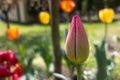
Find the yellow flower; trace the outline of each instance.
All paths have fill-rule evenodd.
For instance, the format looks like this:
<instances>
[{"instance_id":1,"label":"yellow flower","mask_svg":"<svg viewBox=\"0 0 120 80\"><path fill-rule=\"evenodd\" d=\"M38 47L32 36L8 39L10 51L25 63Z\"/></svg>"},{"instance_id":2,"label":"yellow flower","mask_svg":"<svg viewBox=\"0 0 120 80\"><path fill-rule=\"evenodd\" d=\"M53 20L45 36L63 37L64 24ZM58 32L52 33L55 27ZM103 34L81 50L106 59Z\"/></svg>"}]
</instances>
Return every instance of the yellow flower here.
<instances>
[{"instance_id":1,"label":"yellow flower","mask_svg":"<svg viewBox=\"0 0 120 80\"><path fill-rule=\"evenodd\" d=\"M111 8L106 8L99 11L99 16L100 20L104 23L111 23L113 20L114 14L114 10Z\"/></svg>"},{"instance_id":2,"label":"yellow flower","mask_svg":"<svg viewBox=\"0 0 120 80\"><path fill-rule=\"evenodd\" d=\"M44 11L42 12L40 12L39 15L39 19L42 24L48 24L50 21L50 14L48 12Z\"/></svg>"}]
</instances>

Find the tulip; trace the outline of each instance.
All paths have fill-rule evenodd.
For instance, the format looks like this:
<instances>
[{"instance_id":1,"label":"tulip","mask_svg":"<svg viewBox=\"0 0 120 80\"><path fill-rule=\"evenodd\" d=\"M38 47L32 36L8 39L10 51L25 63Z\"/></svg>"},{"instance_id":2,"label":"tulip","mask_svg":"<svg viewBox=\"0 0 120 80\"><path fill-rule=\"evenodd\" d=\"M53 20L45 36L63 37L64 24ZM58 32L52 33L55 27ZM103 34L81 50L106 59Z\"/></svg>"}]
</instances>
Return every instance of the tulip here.
<instances>
[{"instance_id":1,"label":"tulip","mask_svg":"<svg viewBox=\"0 0 120 80\"><path fill-rule=\"evenodd\" d=\"M0 78L4 78L12 75L12 72L11 74L9 66L6 66L0 65Z\"/></svg>"},{"instance_id":2,"label":"tulip","mask_svg":"<svg viewBox=\"0 0 120 80\"><path fill-rule=\"evenodd\" d=\"M22 76L22 68L20 64L19 64L14 52L10 50L6 51L0 52L0 78L3 78L12 76L12 79L10 80L19 80L19 77Z\"/></svg>"},{"instance_id":3,"label":"tulip","mask_svg":"<svg viewBox=\"0 0 120 80\"><path fill-rule=\"evenodd\" d=\"M16 63L15 69L11 78L11 80L19 80L22 75L22 66L18 63L17 65Z\"/></svg>"},{"instance_id":4,"label":"tulip","mask_svg":"<svg viewBox=\"0 0 120 80\"><path fill-rule=\"evenodd\" d=\"M0 63L6 62L7 64L12 65L16 65L14 64L18 63L18 61L16 57L14 52L10 50L7 51L1 52L0 53Z\"/></svg>"},{"instance_id":5,"label":"tulip","mask_svg":"<svg viewBox=\"0 0 120 80\"><path fill-rule=\"evenodd\" d=\"M77 75L77 80L82 80L81 73L82 75L81 67L82 65L88 57L89 53L89 46L87 36L85 30L81 21L79 17L79 15L78 17L77 15L73 17L72 20L68 34L66 40L66 44L65 49L66 47L65 51L66 49L66 54L69 60L70 60L74 63L76 64L78 76Z\"/></svg>"},{"instance_id":6,"label":"tulip","mask_svg":"<svg viewBox=\"0 0 120 80\"><path fill-rule=\"evenodd\" d=\"M75 16L72 18L72 22L70 26L70 27L66 40L66 44L65 49L66 47L65 51L66 49L66 54L69 60L70 60L74 63L77 64L81 64L88 58L89 52L89 46L87 36L85 30L81 21L79 17L80 16L75 15L77 16Z\"/></svg>"},{"instance_id":7,"label":"tulip","mask_svg":"<svg viewBox=\"0 0 120 80\"><path fill-rule=\"evenodd\" d=\"M17 27L13 27L8 29L7 30L6 32L9 39L12 40L18 39L20 37L19 32Z\"/></svg>"},{"instance_id":8,"label":"tulip","mask_svg":"<svg viewBox=\"0 0 120 80\"><path fill-rule=\"evenodd\" d=\"M48 12L44 11L43 11L39 13L39 19L42 24L48 24L50 21L50 14Z\"/></svg>"},{"instance_id":9,"label":"tulip","mask_svg":"<svg viewBox=\"0 0 120 80\"><path fill-rule=\"evenodd\" d=\"M104 38L106 42L107 34L107 24L112 22L113 20L114 14L114 10L111 8L106 8L99 11L99 17L102 22L105 23L105 31Z\"/></svg>"},{"instance_id":10,"label":"tulip","mask_svg":"<svg viewBox=\"0 0 120 80\"><path fill-rule=\"evenodd\" d=\"M75 7L76 6L74 1L72 0L64 0L60 2L60 8L65 12L69 13L73 11Z\"/></svg>"},{"instance_id":11,"label":"tulip","mask_svg":"<svg viewBox=\"0 0 120 80\"><path fill-rule=\"evenodd\" d=\"M100 20L104 23L111 23L113 20L114 14L114 10L110 8L106 8L99 11L99 16Z\"/></svg>"}]
</instances>

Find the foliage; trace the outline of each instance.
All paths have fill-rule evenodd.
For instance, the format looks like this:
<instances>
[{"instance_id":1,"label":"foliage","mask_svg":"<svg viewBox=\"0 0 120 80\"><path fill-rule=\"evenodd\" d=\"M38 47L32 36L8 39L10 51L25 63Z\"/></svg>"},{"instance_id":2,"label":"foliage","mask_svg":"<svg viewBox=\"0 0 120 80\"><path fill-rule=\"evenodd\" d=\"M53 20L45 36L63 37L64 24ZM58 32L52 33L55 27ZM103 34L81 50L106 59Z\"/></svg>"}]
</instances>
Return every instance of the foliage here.
<instances>
[{"instance_id":1,"label":"foliage","mask_svg":"<svg viewBox=\"0 0 120 80\"><path fill-rule=\"evenodd\" d=\"M50 50L50 45L49 47L50 43L50 37L46 37L49 35L45 33L43 36L43 34L37 35L39 34L33 34L28 36L26 35L20 35L22 36L18 39L20 40L12 41L8 40L5 36L1 37L0 38L0 42L3 43L5 43L0 45L2 51L3 50L11 49L14 50L16 53L17 51L17 56L24 69L25 70L23 70L25 74L29 72L33 74L33 69L31 65L32 61L35 56L35 53L39 53L43 58L46 64L46 65L48 69L51 62L52 62L52 58Z\"/></svg>"},{"instance_id":2,"label":"foliage","mask_svg":"<svg viewBox=\"0 0 120 80\"><path fill-rule=\"evenodd\" d=\"M107 5L110 7L115 9L116 8L120 5L120 2L117 0L105 0L107 1Z\"/></svg>"},{"instance_id":3,"label":"foliage","mask_svg":"<svg viewBox=\"0 0 120 80\"><path fill-rule=\"evenodd\" d=\"M72 75L74 71L75 67L75 64L69 60L67 56L66 55L64 48L61 48L62 52L62 56L65 61L66 64L70 71L71 76Z\"/></svg>"},{"instance_id":4,"label":"foliage","mask_svg":"<svg viewBox=\"0 0 120 80\"><path fill-rule=\"evenodd\" d=\"M110 75L111 73L110 72L114 67L115 65L114 60L114 56L110 57L110 59L107 59L106 48L107 48L107 44L105 40L105 39L104 37L100 46L97 45L99 44L94 44L95 48L95 56L97 64L98 70L97 76L97 80L101 80L110 79L111 78Z\"/></svg>"},{"instance_id":5,"label":"foliage","mask_svg":"<svg viewBox=\"0 0 120 80\"><path fill-rule=\"evenodd\" d=\"M39 13L39 11L48 11L49 7L48 6L48 1L46 0L27 0L27 5L28 3L27 9L30 15L35 15Z\"/></svg>"},{"instance_id":6,"label":"foliage","mask_svg":"<svg viewBox=\"0 0 120 80\"><path fill-rule=\"evenodd\" d=\"M103 80L107 79L107 63L106 54L105 45L105 41L104 38L101 44L99 49L98 45L95 44L95 50L96 48L95 56L97 63L98 66L96 67L98 67L97 80ZM102 65L101 66L101 64L102 64Z\"/></svg>"},{"instance_id":7,"label":"foliage","mask_svg":"<svg viewBox=\"0 0 120 80\"><path fill-rule=\"evenodd\" d=\"M94 0L93 3L93 9L95 10L99 10L103 8L104 8L104 0Z\"/></svg>"},{"instance_id":8,"label":"foliage","mask_svg":"<svg viewBox=\"0 0 120 80\"><path fill-rule=\"evenodd\" d=\"M14 26L20 26L18 27L21 35L20 40L19 39L18 44L20 41L20 44L24 44L25 45L21 45L21 49L23 46L23 50L25 48L26 55L25 53L24 57L28 59L27 57L32 56L34 57L34 53L35 55L37 52L41 54L41 49L45 47L45 45L49 44L46 49L48 49L49 46L49 50L46 52L45 50L46 54L47 52L51 54L52 55L51 39L50 36L51 33L50 32L51 29L50 29L49 25L43 26L44 25L34 24L27 25L19 24L14 24L12 23L9 25ZM91 68L89 69L96 68L96 62L93 55L94 55L93 53L95 52L94 47L93 45L95 40L101 41L100 39L102 38L104 31L103 33L104 29L103 31L104 28L104 25L100 23L91 23L93 24L84 23L85 28L86 28L89 40L90 46L90 54L88 59L85 63L86 67ZM20 58L21 53L19 51L20 48L18 48L14 41L9 41L5 35L6 26L4 22L0 22L0 51L2 51L10 49L15 50L13 51L17 52L17 57ZM119 28L120 23L119 21L115 21L117 22L114 22L110 24L109 25L108 23L110 32L108 32L109 36L110 37L115 36L119 36L120 33ZM60 36L61 46L64 47L65 38L66 34L66 29L68 29L68 27L69 23L65 24L60 24L60 32L61 38ZM118 74L120 68L119 65L120 65L119 60L117 64L116 62L116 65L114 69L113 69L111 74L112 76L115 80L119 80L120 79L119 74L119 72ZM30 71L27 72L31 72L33 76L34 70L29 68ZM70 67L69 65L67 66ZM67 63L69 64L69 62ZM44 43L46 44L43 44ZM41 47L42 46L44 47Z\"/></svg>"}]
</instances>

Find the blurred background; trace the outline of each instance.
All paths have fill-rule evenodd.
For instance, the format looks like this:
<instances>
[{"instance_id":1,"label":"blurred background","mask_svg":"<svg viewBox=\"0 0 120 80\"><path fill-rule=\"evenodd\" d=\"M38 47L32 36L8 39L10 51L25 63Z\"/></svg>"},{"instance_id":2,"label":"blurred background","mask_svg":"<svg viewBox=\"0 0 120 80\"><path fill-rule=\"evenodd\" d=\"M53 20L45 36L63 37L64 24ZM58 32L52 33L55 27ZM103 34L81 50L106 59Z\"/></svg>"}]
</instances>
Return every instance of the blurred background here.
<instances>
[{"instance_id":1,"label":"blurred background","mask_svg":"<svg viewBox=\"0 0 120 80\"><path fill-rule=\"evenodd\" d=\"M18 59L21 65L22 65L23 73L20 80L53 80L55 76L56 77L61 79L59 80L76 80L75 78L77 74L76 73L76 69L74 63L68 60L65 54L65 42L67 33L70 26L70 24L71 20L74 15L79 15L82 21L87 33L90 47L89 56L87 60L83 65L82 68L83 80L115 80L120 80L120 73L119 75L120 67L120 13L120 1L118 0L0 0L0 51L3 52L1 51L11 50L15 52ZM105 8L109 8L113 10L114 12L113 18L111 22L109 23L102 21L99 16L99 11ZM104 70L106 74L107 79L104 78L98 79L98 72ZM107 24L107 31L106 42L107 46L105 47L102 45L103 41L102 43L105 33L105 25ZM104 65L102 69L99 67L103 65ZM104 72L100 72L100 74L104 74ZM104 75L101 75L101 77L105 77ZM15 29L13 28L17 28L17 32ZM105 61L101 61L105 58ZM105 48L105 49L102 53L102 51ZM56 79L54 80L58 80L60 79ZM109 11L108 14L110 14ZM9 32L7 31L10 30ZM104 53L103 55L101 54Z\"/></svg>"}]
</instances>

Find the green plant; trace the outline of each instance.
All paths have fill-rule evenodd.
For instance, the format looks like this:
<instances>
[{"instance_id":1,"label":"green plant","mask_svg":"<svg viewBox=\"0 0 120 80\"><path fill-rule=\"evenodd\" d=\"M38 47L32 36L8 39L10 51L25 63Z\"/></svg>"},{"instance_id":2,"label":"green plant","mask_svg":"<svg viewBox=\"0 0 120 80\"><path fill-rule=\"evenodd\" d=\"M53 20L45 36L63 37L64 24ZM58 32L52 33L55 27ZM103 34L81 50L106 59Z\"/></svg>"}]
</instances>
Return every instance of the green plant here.
<instances>
[{"instance_id":1,"label":"green plant","mask_svg":"<svg viewBox=\"0 0 120 80\"><path fill-rule=\"evenodd\" d=\"M105 79L109 80L111 77L110 76L110 72L114 67L115 65L114 60L114 56L113 56L108 59L107 60L106 49L106 41L104 37L100 46L98 44L94 44L95 48L95 56L97 64L98 69L97 76L97 80L107 80Z\"/></svg>"}]
</instances>

